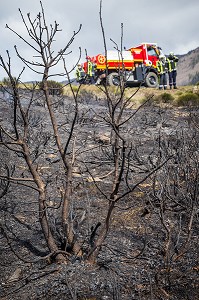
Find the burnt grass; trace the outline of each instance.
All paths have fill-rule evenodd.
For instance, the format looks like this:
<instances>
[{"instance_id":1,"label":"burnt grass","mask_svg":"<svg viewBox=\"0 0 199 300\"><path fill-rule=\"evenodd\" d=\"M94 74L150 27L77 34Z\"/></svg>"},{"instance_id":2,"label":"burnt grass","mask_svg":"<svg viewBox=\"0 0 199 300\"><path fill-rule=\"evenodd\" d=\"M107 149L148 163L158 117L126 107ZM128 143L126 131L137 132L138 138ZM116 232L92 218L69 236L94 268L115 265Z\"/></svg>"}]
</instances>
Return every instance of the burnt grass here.
<instances>
[{"instance_id":1,"label":"burnt grass","mask_svg":"<svg viewBox=\"0 0 199 300\"><path fill-rule=\"evenodd\" d=\"M128 189L128 185L136 184L154 168L169 157L173 157L164 166L136 188L134 192L124 197L115 209L109 232L98 258L96 265L89 265L83 257L71 255L67 264L57 264L48 258L49 252L44 239L38 219L37 191L22 185L10 183L7 193L2 194L8 181L1 180L0 190L1 194L0 203L0 300L32 299L105 300L153 300L160 299L199 300L199 290L198 273L199 269L198 254L198 205L199 111L197 107L176 107L151 101L144 106L124 125L122 134L129 143L129 162L128 171L123 179L121 193ZM106 100L90 93L84 93L81 97L75 134L77 138L77 162L74 168L73 185L73 206L74 220L79 221L85 213L86 217L81 226L77 226L77 234L82 244L82 248L86 253L90 240L92 228L105 219L108 203L104 195L110 195L112 178L112 160L111 133L110 126L102 120L107 111ZM49 120L41 98L38 94L32 105L30 119L32 140L38 148L32 144L32 150L41 152L38 161L41 167L41 174L48 184L48 213L52 230L60 244L60 250L63 245L60 214L60 197L57 189L62 177L61 161L55 149ZM22 158L4 147L0 146L0 174L9 174L15 177L28 176L28 172ZM60 98L54 96L56 114L62 133L62 137L67 136L74 111L73 101L68 95ZM11 120L13 104L11 97L6 98L1 92L0 120L6 129L12 132ZM23 92L22 104L25 108L30 98L28 93ZM128 107L124 115L127 119L136 109ZM62 128L62 123L67 124L67 130Z\"/></svg>"}]
</instances>

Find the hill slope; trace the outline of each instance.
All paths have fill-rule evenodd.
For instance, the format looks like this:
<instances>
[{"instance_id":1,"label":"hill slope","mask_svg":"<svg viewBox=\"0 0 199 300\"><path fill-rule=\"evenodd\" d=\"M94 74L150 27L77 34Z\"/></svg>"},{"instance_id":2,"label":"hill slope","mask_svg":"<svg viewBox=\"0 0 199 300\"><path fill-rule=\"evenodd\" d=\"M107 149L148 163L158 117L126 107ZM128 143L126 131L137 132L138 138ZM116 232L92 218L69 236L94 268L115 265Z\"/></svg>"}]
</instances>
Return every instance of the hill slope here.
<instances>
[{"instance_id":1,"label":"hill slope","mask_svg":"<svg viewBox=\"0 0 199 300\"><path fill-rule=\"evenodd\" d=\"M183 55L178 55L179 59L178 66L178 72L177 81L178 85L182 85L197 84L195 83L199 82L199 47L194 50L188 52L187 54Z\"/></svg>"}]
</instances>

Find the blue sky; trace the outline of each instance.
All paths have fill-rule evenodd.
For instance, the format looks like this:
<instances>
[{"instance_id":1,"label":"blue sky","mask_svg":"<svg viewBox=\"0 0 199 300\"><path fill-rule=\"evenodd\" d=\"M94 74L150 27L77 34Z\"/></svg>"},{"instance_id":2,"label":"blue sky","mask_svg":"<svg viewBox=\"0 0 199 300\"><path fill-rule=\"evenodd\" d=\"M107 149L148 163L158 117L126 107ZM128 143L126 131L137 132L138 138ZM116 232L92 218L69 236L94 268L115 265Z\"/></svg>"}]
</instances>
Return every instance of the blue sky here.
<instances>
[{"instance_id":1,"label":"blue sky","mask_svg":"<svg viewBox=\"0 0 199 300\"><path fill-rule=\"evenodd\" d=\"M165 1L145 0L103 0L102 8L103 24L106 36L107 48L113 50L113 44L109 38L113 39L116 43L120 44L121 34L121 23L123 23L123 45L128 48L136 45L142 42L153 42L162 47L164 53L166 54L172 51L178 54L184 54L191 50L199 47L199 20L198 16L199 6L199 0L169 0ZM67 57L67 65L69 69L74 65L79 55L79 46L82 50L82 61L85 61L85 48L90 56L104 52L102 36L99 17L99 0L42 0L45 11L47 20L49 24L53 23L55 20L59 23L62 30L57 37L55 45L55 51L61 49L68 41L74 31L82 24L82 29L69 49L73 52ZM22 54L28 59L32 60L34 55L30 49L24 44L11 32L4 27L6 23L20 34L28 38L18 10L19 7L25 15L30 12L33 19L41 9L39 0L6 0L1 7L0 14L0 33L1 37L0 50L0 54L6 59L6 49L10 52L13 64L13 72L16 77L24 65L17 58L14 51L14 45L16 45ZM36 80L40 80L41 77L26 69L22 77L23 81ZM3 70L1 71L0 81L4 76Z\"/></svg>"}]
</instances>

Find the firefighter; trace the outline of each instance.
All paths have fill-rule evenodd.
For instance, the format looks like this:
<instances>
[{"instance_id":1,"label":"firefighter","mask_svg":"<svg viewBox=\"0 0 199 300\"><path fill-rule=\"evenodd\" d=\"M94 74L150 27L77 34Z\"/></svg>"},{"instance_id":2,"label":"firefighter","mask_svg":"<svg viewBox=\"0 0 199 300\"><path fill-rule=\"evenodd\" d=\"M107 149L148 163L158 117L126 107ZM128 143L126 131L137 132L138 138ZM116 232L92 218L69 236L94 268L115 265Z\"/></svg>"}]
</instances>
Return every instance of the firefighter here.
<instances>
[{"instance_id":1,"label":"firefighter","mask_svg":"<svg viewBox=\"0 0 199 300\"><path fill-rule=\"evenodd\" d=\"M81 64L79 64L77 65L76 74L76 78L77 82L81 83L79 84L83 83L84 83L84 82L86 75L84 70Z\"/></svg>"},{"instance_id":2,"label":"firefighter","mask_svg":"<svg viewBox=\"0 0 199 300\"><path fill-rule=\"evenodd\" d=\"M167 89L167 74L168 68L167 61L165 56L161 54L160 56L159 54L159 59L156 64L157 69L159 77L159 89Z\"/></svg>"},{"instance_id":3,"label":"firefighter","mask_svg":"<svg viewBox=\"0 0 199 300\"><path fill-rule=\"evenodd\" d=\"M172 85L174 89L177 89L176 83L177 71L177 64L178 60L179 60L177 56L175 56L173 52L170 52L169 56L167 57L168 67L169 83L170 89L172 89Z\"/></svg>"},{"instance_id":4,"label":"firefighter","mask_svg":"<svg viewBox=\"0 0 199 300\"><path fill-rule=\"evenodd\" d=\"M90 57L88 56L86 57L87 61L87 74L89 81L90 84L95 84L95 76L96 64L92 62Z\"/></svg>"}]
</instances>

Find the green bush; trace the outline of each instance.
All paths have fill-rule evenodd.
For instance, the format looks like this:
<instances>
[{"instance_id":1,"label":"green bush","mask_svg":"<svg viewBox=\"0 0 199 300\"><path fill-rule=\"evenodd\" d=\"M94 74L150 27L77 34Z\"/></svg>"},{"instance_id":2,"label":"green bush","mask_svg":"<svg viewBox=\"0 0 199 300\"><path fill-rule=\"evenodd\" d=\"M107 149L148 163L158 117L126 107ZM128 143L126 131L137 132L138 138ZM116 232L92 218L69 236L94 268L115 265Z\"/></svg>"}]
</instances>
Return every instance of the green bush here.
<instances>
[{"instance_id":1,"label":"green bush","mask_svg":"<svg viewBox=\"0 0 199 300\"><path fill-rule=\"evenodd\" d=\"M162 94L161 95L161 99L163 103L169 103L174 100L174 98L170 93L166 93L166 92Z\"/></svg>"},{"instance_id":2,"label":"green bush","mask_svg":"<svg viewBox=\"0 0 199 300\"><path fill-rule=\"evenodd\" d=\"M199 96L196 94L194 94L190 92L184 94L179 96L176 101L176 105L179 106L195 106L199 105Z\"/></svg>"},{"instance_id":3,"label":"green bush","mask_svg":"<svg viewBox=\"0 0 199 300\"><path fill-rule=\"evenodd\" d=\"M183 91L178 90L176 93L176 97L177 96L183 95Z\"/></svg>"},{"instance_id":4,"label":"green bush","mask_svg":"<svg viewBox=\"0 0 199 300\"><path fill-rule=\"evenodd\" d=\"M51 80L48 80L47 83L49 90L49 94L54 95L63 95L63 87L62 83ZM42 89L43 89L43 82L40 82L39 84L39 88Z\"/></svg>"},{"instance_id":5,"label":"green bush","mask_svg":"<svg viewBox=\"0 0 199 300\"><path fill-rule=\"evenodd\" d=\"M4 77L2 81L2 84L9 87L12 85L11 82L10 78L8 77ZM15 77L12 78L13 80L16 84L17 85L18 85L17 80L17 78Z\"/></svg>"},{"instance_id":6,"label":"green bush","mask_svg":"<svg viewBox=\"0 0 199 300\"><path fill-rule=\"evenodd\" d=\"M174 99L174 97L169 93L165 92L163 93L158 95L154 97L154 101L157 103L169 103L173 101Z\"/></svg>"}]
</instances>

